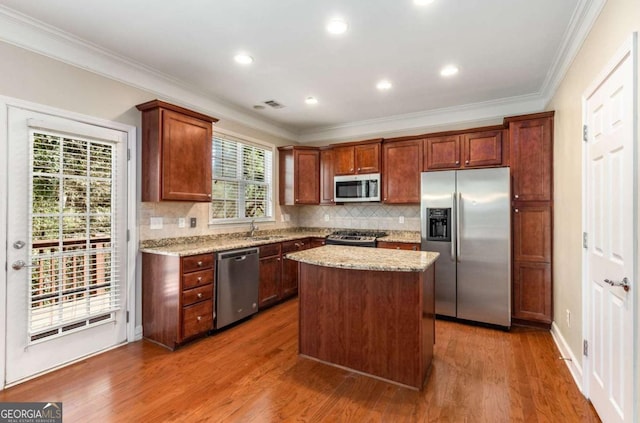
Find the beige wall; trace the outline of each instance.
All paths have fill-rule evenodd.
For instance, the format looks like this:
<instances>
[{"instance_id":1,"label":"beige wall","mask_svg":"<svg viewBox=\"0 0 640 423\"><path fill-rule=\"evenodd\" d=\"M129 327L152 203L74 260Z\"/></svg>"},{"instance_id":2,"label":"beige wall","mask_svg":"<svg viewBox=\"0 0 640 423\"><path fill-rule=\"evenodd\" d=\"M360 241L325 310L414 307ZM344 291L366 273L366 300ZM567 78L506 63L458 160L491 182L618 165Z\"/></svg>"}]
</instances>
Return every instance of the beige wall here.
<instances>
[{"instance_id":1,"label":"beige wall","mask_svg":"<svg viewBox=\"0 0 640 423\"><path fill-rule=\"evenodd\" d=\"M575 356L580 359L582 355L582 212L581 204L582 176L582 95L633 32L640 30L640 3L636 0L609 0L603 10L552 100L548 108L555 111L554 166L554 306L555 322ZM571 327L566 326L566 309L571 311Z\"/></svg>"}]
</instances>

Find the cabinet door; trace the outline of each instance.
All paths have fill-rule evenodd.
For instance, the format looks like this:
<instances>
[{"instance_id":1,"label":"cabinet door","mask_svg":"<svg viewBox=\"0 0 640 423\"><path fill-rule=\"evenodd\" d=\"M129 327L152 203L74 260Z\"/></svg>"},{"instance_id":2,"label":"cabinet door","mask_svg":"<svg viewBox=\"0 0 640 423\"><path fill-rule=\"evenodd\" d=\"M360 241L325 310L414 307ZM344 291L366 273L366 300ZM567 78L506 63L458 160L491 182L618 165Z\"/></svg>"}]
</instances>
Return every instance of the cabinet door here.
<instances>
[{"instance_id":1,"label":"cabinet door","mask_svg":"<svg viewBox=\"0 0 640 423\"><path fill-rule=\"evenodd\" d=\"M320 204L334 204L334 152L330 149L320 151Z\"/></svg>"},{"instance_id":2,"label":"cabinet door","mask_svg":"<svg viewBox=\"0 0 640 423\"><path fill-rule=\"evenodd\" d=\"M259 308L265 307L278 301L280 298L281 266L281 259L278 255L274 257L260 259L259 282Z\"/></svg>"},{"instance_id":3,"label":"cabinet door","mask_svg":"<svg viewBox=\"0 0 640 423\"><path fill-rule=\"evenodd\" d=\"M294 195L296 204L319 204L320 199L319 180L320 176L319 161L319 151L315 150L294 150L294 166L295 170L294 181Z\"/></svg>"},{"instance_id":4,"label":"cabinet door","mask_svg":"<svg viewBox=\"0 0 640 423\"><path fill-rule=\"evenodd\" d=\"M380 173L380 143L371 143L373 144L355 145L355 153L356 173L360 174L371 173Z\"/></svg>"},{"instance_id":5,"label":"cabinet door","mask_svg":"<svg viewBox=\"0 0 640 423\"><path fill-rule=\"evenodd\" d=\"M510 122L511 160L510 158L513 184L513 195L516 200L525 201L550 201L552 190L552 118L535 119Z\"/></svg>"},{"instance_id":6,"label":"cabinet door","mask_svg":"<svg viewBox=\"0 0 640 423\"><path fill-rule=\"evenodd\" d=\"M353 146L348 146L344 147L333 147L334 161L334 169L335 175L347 175L355 173L355 152Z\"/></svg>"},{"instance_id":7,"label":"cabinet door","mask_svg":"<svg viewBox=\"0 0 640 423\"><path fill-rule=\"evenodd\" d=\"M551 284L551 265L547 263L514 262L513 307L513 318L526 320L548 324L552 323Z\"/></svg>"},{"instance_id":8,"label":"cabinet door","mask_svg":"<svg viewBox=\"0 0 640 423\"><path fill-rule=\"evenodd\" d=\"M456 135L454 136L450 136L427 138L425 142L423 166L423 170L448 169L455 169L460 168L460 136Z\"/></svg>"},{"instance_id":9,"label":"cabinet door","mask_svg":"<svg viewBox=\"0 0 640 423\"><path fill-rule=\"evenodd\" d=\"M463 147L464 167L498 166L502 164L503 144L502 130L491 131L472 133L463 135Z\"/></svg>"},{"instance_id":10,"label":"cabinet door","mask_svg":"<svg viewBox=\"0 0 640 423\"><path fill-rule=\"evenodd\" d=\"M212 124L198 119L168 110L162 110L162 191L162 200L183 200L207 202L211 200L212 167L211 162L212 140Z\"/></svg>"},{"instance_id":11,"label":"cabinet door","mask_svg":"<svg viewBox=\"0 0 640 423\"><path fill-rule=\"evenodd\" d=\"M281 295L283 299L297 294L298 290L298 262L290 259L283 258L282 263L282 293Z\"/></svg>"},{"instance_id":12,"label":"cabinet door","mask_svg":"<svg viewBox=\"0 0 640 423\"><path fill-rule=\"evenodd\" d=\"M407 203L420 203L420 182L422 163L422 148L423 140L414 140L412 141L394 142L383 145L383 201L386 203L394 203L398 204Z\"/></svg>"},{"instance_id":13,"label":"cabinet door","mask_svg":"<svg viewBox=\"0 0 640 423\"><path fill-rule=\"evenodd\" d=\"M531 206L521 203L517 203L513 211L513 248L515 261L542 262L548 263L551 262L551 210L549 206Z\"/></svg>"}]
</instances>

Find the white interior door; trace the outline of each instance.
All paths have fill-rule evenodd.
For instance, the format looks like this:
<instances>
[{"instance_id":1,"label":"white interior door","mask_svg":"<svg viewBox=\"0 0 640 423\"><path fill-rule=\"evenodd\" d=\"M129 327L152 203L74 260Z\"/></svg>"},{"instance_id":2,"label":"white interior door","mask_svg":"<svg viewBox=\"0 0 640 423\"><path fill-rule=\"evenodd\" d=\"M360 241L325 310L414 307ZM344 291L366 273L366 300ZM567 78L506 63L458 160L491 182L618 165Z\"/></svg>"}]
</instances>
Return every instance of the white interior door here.
<instances>
[{"instance_id":1,"label":"white interior door","mask_svg":"<svg viewBox=\"0 0 640 423\"><path fill-rule=\"evenodd\" d=\"M8 111L8 168L7 259L7 316L5 386L126 341L126 295L127 143L127 133L17 108L11 106Z\"/></svg>"},{"instance_id":2,"label":"white interior door","mask_svg":"<svg viewBox=\"0 0 640 423\"><path fill-rule=\"evenodd\" d=\"M635 42L632 42L585 94L584 108L588 137L585 147L585 189L586 231L588 235L588 247L586 253L586 282L588 314L585 323L589 329L585 332L588 343L588 395L603 422L634 422L633 374L635 355L633 351L635 317L633 297L637 284L634 278L636 219L634 209L637 188L634 177L636 155L634 143L635 101Z\"/></svg>"}]
</instances>

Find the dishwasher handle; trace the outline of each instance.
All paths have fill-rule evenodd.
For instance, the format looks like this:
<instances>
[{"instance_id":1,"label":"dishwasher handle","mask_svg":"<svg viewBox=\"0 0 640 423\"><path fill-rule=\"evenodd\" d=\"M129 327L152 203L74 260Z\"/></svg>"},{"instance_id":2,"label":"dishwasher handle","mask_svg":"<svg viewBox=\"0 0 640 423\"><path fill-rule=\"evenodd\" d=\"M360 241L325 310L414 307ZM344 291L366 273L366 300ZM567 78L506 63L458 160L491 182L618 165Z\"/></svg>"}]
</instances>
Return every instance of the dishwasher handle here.
<instances>
[{"instance_id":1,"label":"dishwasher handle","mask_svg":"<svg viewBox=\"0 0 640 423\"><path fill-rule=\"evenodd\" d=\"M248 248L246 249L236 250L224 252L222 253L218 253L217 261L228 259L234 259L237 261L245 260L249 256L258 254L258 248Z\"/></svg>"}]
</instances>

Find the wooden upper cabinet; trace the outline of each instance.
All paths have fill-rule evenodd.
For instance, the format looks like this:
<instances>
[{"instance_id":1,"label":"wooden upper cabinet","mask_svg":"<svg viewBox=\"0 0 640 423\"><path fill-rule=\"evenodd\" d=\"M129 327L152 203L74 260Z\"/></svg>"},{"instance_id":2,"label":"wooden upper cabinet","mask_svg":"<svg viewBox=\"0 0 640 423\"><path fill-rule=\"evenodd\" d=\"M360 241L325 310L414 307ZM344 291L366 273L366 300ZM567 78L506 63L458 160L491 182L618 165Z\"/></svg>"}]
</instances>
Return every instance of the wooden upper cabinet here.
<instances>
[{"instance_id":1,"label":"wooden upper cabinet","mask_svg":"<svg viewBox=\"0 0 640 423\"><path fill-rule=\"evenodd\" d=\"M141 197L142 201L182 201L207 202L211 200L211 174L212 125L217 119L164 102L156 100L135 106L142 112L142 188Z\"/></svg>"},{"instance_id":2,"label":"wooden upper cabinet","mask_svg":"<svg viewBox=\"0 0 640 423\"><path fill-rule=\"evenodd\" d=\"M326 148L320 150L320 204L334 204L334 149Z\"/></svg>"},{"instance_id":3,"label":"wooden upper cabinet","mask_svg":"<svg viewBox=\"0 0 640 423\"><path fill-rule=\"evenodd\" d=\"M320 200L320 158L319 149L312 147L279 147L279 200L281 205L314 204L319 204Z\"/></svg>"},{"instance_id":4,"label":"wooden upper cabinet","mask_svg":"<svg viewBox=\"0 0 640 423\"><path fill-rule=\"evenodd\" d=\"M512 190L513 198L518 201L552 201L552 149L553 117L548 112L546 117L534 119L509 121L509 134L511 145L511 154L510 162L512 174Z\"/></svg>"},{"instance_id":5,"label":"wooden upper cabinet","mask_svg":"<svg viewBox=\"0 0 640 423\"><path fill-rule=\"evenodd\" d=\"M460 135L452 135L450 136L434 137L426 138L424 149L424 167L424 171L442 169L456 169L461 167L460 156Z\"/></svg>"},{"instance_id":6,"label":"wooden upper cabinet","mask_svg":"<svg viewBox=\"0 0 640 423\"><path fill-rule=\"evenodd\" d=\"M463 135L462 149L463 148L464 167L503 166L503 130L493 130L495 131L476 132Z\"/></svg>"},{"instance_id":7,"label":"wooden upper cabinet","mask_svg":"<svg viewBox=\"0 0 640 423\"><path fill-rule=\"evenodd\" d=\"M344 175L357 174L376 173L380 173L380 154L381 138L380 140L368 141L359 143L333 147L334 161L334 169L335 175Z\"/></svg>"},{"instance_id":8,"label":"wooden upper cabinet","mask_svg":"<svg viewBox=\"0 0 640 423\"><path fill-rule=\"evenodd\" d=\"M388 142L383 143L383 170L382 175L383 191L383 202L393 204L420 203L420 188L422 164L422 156L423 139L408 141Z\"/></svg>"}]
</instances>

